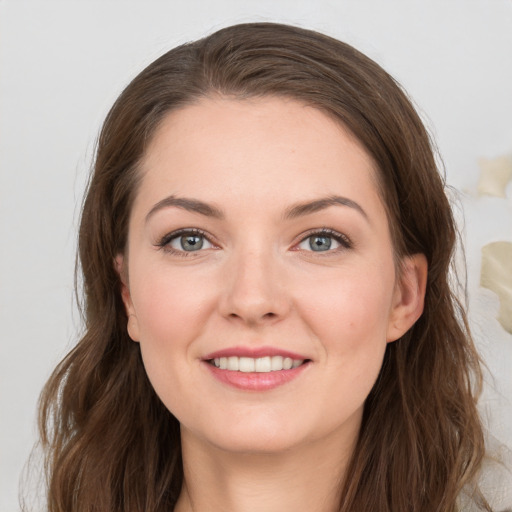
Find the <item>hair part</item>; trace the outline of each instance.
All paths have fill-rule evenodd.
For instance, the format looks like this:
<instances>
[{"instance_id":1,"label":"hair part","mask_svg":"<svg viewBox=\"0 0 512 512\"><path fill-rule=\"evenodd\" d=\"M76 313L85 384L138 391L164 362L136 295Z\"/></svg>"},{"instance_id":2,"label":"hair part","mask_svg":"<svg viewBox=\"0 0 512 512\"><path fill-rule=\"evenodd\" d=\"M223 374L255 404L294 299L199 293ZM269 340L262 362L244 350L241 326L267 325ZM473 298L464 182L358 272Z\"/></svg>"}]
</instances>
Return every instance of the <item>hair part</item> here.
<instances>
[{"instance_id":1,"label":"hair part","mask_svg":"<svg viewBox=\"0 0 512 512\"><path fill-rule=\"evenodd\" d=\"M39 427L47 458L49 512L171 510L178 497L183 479L178 421L159 400L146 377L138 345L128 337L115 257L125 251L131 207L141 178L139 168L148 144L165 116L201 98L218 94L239 99L273 96L294 99L319 109L345 126L374 159L397 258L422 252L426 256L429 267L424 313L404 337L388 345L379 377L365 404L362 428L340 494L340 511L369 510L376 512L414 511L418 512L455 511L462 487L474 481L484 453L482 429L475 405L481 382L480 363L469 332L466 315L449 284L449 269L457 233L428 133L403 90L380 66L347 44L315 32L286 25L258 23L228 27L198 41L175 48L152 63L128 85L109 112L99 137L95 165L84 203L79 234L79 259L83 276L85 335L56 369L41 395ZM482 500L482 509L490 510Z\"/></svg>"}]
</instances>

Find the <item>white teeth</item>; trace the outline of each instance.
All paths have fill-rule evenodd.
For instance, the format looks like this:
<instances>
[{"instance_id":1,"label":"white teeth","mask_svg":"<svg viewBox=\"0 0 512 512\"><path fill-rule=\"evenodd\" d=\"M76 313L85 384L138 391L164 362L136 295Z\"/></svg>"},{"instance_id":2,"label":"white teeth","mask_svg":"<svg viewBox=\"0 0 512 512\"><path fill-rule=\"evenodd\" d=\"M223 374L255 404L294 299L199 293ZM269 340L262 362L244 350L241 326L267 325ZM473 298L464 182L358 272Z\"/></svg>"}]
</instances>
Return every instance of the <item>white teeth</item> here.
<instances>
[{"instance_id":1,"label":"white teeth","mask_svg":"<svg viewBox=\"0 0 512 512\"><path fill-rule=\"evenodd\" d=\"M258 372L270 372L271 370L271 357L262 357L264 358L259 358L255 359L255 371Z\"/></svg>"},{"instance_id":2,"label":"white teeth","mask_svg":"<svg viewBox=\"0 0 512 512\"><path fill-rule=\"evenodd\" d=\"M255 360L252 358L245 357L241 357L240 359L239 357L239 371L244 372L254 372L255 368Z\"/></svg>"},{"instance_id":3,"label":"white teeth","mask_svg":"<svg viewBox=\"0 0 512 512\"><path fill-rule=\"evenodd\" d=\"M275 356L268 356L257 358L231 356L229 357L223 357L212 359L214 366L223 370L246 372L252 372L265 373L273 371L290 370L288 369L296 368L302 364L305 360L295 360L289 357Z\"/></svg>"},{"instance_id":4,"label":"white teeth","mask_svg":"<svg viewBox=\"0 0 512 512\"><path fill-rule=\"evenodd\" d=\"M271 371L277 371L283 369L283 357L281 356L273 356L271 362Z\"/></svg>"},{"instance_id":5,"label":"white teeth","mask_svg":"<svg viewBox=\"0 0 512 512\"><path fill-rule=\"evenodd\" d=\"M238 371L239 369L239 358L235 356L232 356L227 358L227 369L233 371Z\"/></svg>"}]
</instances>

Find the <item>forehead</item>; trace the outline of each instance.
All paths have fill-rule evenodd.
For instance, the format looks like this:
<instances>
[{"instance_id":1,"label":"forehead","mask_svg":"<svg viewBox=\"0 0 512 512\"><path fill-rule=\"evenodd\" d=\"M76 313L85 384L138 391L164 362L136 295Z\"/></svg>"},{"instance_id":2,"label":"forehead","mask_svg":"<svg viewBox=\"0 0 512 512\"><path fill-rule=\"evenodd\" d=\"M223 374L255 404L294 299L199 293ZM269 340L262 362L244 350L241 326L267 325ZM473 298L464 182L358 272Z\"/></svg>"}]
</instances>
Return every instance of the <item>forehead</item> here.
<instances>
[{"instance_id":1,"label":"forehead","mask_svg":"<svg viewBox=\"0 0 512 512\"><path fill-rule=\"evenodd\" d=\"M330 195L346 191L358 195L365 193L380 202L377 183L378 172L372 158L352 134L340 123L318 109L291 99L270 97L240 100L218 97L202 99L167 115L158 128L148 147L141 166L142 180L140 194L144 196L152 195L155 202L165 194L202 194L203 199L235 202L237 197L266 200L273 195L279 201L308 199L313 195Z\"/></svg>"}]
</instances>

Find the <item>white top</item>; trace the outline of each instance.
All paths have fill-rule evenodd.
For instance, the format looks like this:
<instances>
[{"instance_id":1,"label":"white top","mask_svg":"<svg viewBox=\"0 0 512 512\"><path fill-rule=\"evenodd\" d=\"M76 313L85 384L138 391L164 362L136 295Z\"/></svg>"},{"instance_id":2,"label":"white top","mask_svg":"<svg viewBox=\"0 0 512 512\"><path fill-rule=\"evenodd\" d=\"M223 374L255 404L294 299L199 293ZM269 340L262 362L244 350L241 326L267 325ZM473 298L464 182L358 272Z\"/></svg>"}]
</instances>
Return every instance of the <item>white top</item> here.
<instances>
[{"instance_id":1,"label":"white top","mask_svg":"<svg viewBox=\"0 0 512 512\"><path fill-rule=\"evenodd\" d=\"M512 512L512 450L501 444L491 436L487 444L488 455L483 464L481 476L479 482L480 489L494 512ZM461 512L481 512L481 508L478 507L470 497L470 491L465 491L460 499Z\"/></svg>"}]
</instances>

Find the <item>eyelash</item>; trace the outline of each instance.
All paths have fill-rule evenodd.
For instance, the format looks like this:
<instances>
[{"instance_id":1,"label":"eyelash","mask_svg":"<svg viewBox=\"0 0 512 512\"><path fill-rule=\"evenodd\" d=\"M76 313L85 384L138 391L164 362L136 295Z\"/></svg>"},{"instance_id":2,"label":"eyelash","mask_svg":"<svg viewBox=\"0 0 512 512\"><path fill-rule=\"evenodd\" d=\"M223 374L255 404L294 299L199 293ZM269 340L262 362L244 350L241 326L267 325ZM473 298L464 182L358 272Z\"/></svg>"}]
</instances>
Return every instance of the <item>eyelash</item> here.
<instances>
[{"instance_id":1,"label":"eyelash","mask_svg":"<svg viewBox=\"0 0 512 512\"><path fill-rule=\"evenodd\" d=\"M316 254L321 255L322 252L324 256L330 253L334 253L343 250L352 249L353 245L352 241L345 235L332 229L328 228L323 228L319 230L317 229L312 230L301 236L300 240L296 246L305 241L309 238L314 236L321 237L327 237L331 238L340 244L341 248L325 251L320 251Z\"/></svg>"},{"instance_id":2,"label":"eyelash","mask_svg":"<svg viewBox=\"0 0 512 512\"><path fill-rule=\"evenodd\" d=\"M155 245L156 247L174 255L185 257L195 256L198 251L188 251L176 250L169 245L171 241L183 235L195 235L204 237L210 243L214 245L207 233L197 228L184 228L167 234L160 239ZM353 244L347 236L343 234L328 228L323 228L310 231L302 235L301 239L293 246L296 247L309 238L314 236L321 237L328 237L333 239L340 244L341 248L325 251L318 251L318 254L338 252L340 250L345 250L353 248ZM305 251L308 252L315 252L313 251Z\"/></svg>"},{"instance_id":3,"label":"eyelash","mask_svg":"<svg viewBox=\"0 0 512 512\"><path fill-rule=\"evenodd\" d=\"M193 235L200 236L204 237L207 241L213 245L215 245L211 240L209 236L203 231L197 228L185 228L166 234L154 245L162 250L171 254L176 255L182 257L186 257L195 256L198 251L187 251L177 250L170 246L170 242L175 239L181 236L186 235Z\"/></svg>"}]
</instances>

